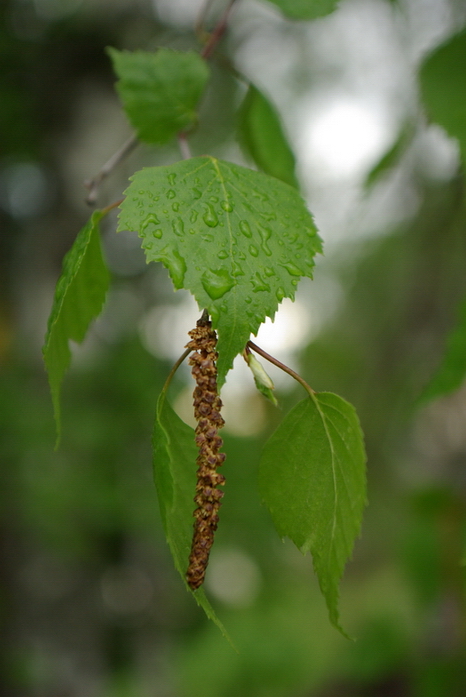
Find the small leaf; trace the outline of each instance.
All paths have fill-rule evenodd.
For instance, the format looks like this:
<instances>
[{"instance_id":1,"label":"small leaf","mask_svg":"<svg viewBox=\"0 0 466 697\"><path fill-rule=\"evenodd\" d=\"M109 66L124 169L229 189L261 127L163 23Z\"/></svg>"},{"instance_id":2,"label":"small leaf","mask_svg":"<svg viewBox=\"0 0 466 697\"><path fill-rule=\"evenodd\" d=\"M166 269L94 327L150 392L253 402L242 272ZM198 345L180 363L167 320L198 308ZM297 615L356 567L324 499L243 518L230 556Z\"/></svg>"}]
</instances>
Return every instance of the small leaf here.
<instances>
[{"instance_id":1,"label":"small leaf","mask_svg":"<svg viewBox=\"0 0 466 697\"><path fill-rule=\"evenodd\" d=\"M402 129L395 141L389 149L370 170L366 177L363 185L366 189L370 189L385 175L395 168L401 159L407 148L412 141L414 133L414 129L411 124L407 124Z\"/></svg>"},{"instance_id":2,"label":"small leaf","mask_svg":"<svg viewBox=\"0 0 466 697\"><path fill-rule=\"evenodd\" d=\"M151 144L164 144L171 140L179 131L187 129L197 122L197 106L209 77L209 70L205 61L194 51L183 53L168 49L160 49L155 53L139 51L134 52L124 51L120 52L113 48L107 48L113 62L114 70L120 79L116 86L129 120L137 132L140 139Z\"/></svg>"},{"instance_id":3,"label":"small leaf","mask_svg":"<svg viewBox=\"0 0 466 697\"><path fill-rule=\"evenodd\" d=\"M267 0L277 6L286 17L297 20L310 20L327 15L336 10L340 0Z\"/></svg>"},{"instance_id":4,"label":"small leaf","mask_svg":"<svg viewBox=\"0 0 466 697\"><path fill-rule=\"evenodd\" d=\"M295 189L276 179L234 164L202 156L164 167L145 168L135 174L120 209L119 229L138 231L148 261L161 261L168 269L175 288L186 288L194 295L201 309L207 308L219 336L218 384L222 385L235 356L242 351L251 333L256 333L266 316L273 318L279 303L285 297L294 298L299 277L312 275L315 254L321 250L321 244L311 215Z\"/></svg>"},{"instance_id":5,"label":"small leaf","mask_svg":"<svg viewBox=\"0 0 466 697\"><path fill-rule=\"evenodd\" d=\"M295 158L284 134L279 117L272 105L258 89L251 84L238 114L239 120L239 139L243 148L252 158L258 167L267 174L275 177L294 187L298 188L295 172Z\"/></svg>"},{"instance_id":6,"label":"small leaf","mask_svg":"<svg viewBox=\"0 0 466 697\"><path fill-rule=\"evenodd\" d=\"M421 94L429 117L443 127L449 135L459 140L463 160L466 160L466 82L465 78L466 70L466 30L463 30L438 48L424 61L420 71Z\"/></svg>"},{"instance_id":7,"label":"small leaf","mask_svg":"<svg viewBox=\"0 0 466 697\"><path fill-rule=\"evenodd\" d=\"M71 359L69 340L82 343L91 321L99 315L104 303L110 280L109 273L102 256L99 232L99 222L108 212L95 211L88 222L78 235L71 249L64 258L62 273L57 283L52 309L50 314L43 352L44 359L48 373L57 428L57 446L59 441L61 429L60 406L60 386Z\"/></svg>"},{"instance_id":8,"label":"small leaf","mask_svg":"<svg viewBox=\"0 0 466 697\"><path fill-rule=\"evenodd\" d=\"M270 401L277 407L278 403L273 391L275 388L273 381L266 372L262 365L255 357L252 353L246 353L246 359L247 363L252 372L257 389Z\"/></svg>"},{"instance_id":9,"label":"small leaf","mask_svg":"<svg viewBox=\"0 0 466 697\"><path fill-rule=\"evenodd\" d=\"M192 591L186 582L186 575L193 531L193 522L194 498L196 483L196 460L198 452L194 439L195 435L194 430L185 424L175 413L166 399L166 395L163 391L158 400L153 442L154 450L154 477L164 530L176 568L180 574L186 587L211 620L217 625L226 638L230 641L226 631L206 597L203 588Z\"/></svg>"},{"instance_id":10,"label":"small leaf","mask_svg":"<svg viewBox=\"0 0 466 697\"><path fill-rule=\"evenodd\" d=\"M419 400L422 403L448 393L452 392L460 387L466 376L466 298L461 303L459 310L459 320L457 325L448 337L446 352L440 367L424 390Z\"/></svg>"},{"instance_id":11,"label":"small leaf","mask_svg":"<svg viewBox=\"0 0 466 697\"><path fill-rule=\"evenodd\" d=\"M259 469L259 484L262 496L269 510L279 536L289 536L303 554L310 550L321 590L325 598L332 624L344 634L339 623L338 600L338 585L346 562L351 554L355 539L360 531L363 510L366 501L365 456L362 433L354 408L340 397L330 393L318 393L300 402L286 417L265 446Z\"/></svg>"}]
</instances>

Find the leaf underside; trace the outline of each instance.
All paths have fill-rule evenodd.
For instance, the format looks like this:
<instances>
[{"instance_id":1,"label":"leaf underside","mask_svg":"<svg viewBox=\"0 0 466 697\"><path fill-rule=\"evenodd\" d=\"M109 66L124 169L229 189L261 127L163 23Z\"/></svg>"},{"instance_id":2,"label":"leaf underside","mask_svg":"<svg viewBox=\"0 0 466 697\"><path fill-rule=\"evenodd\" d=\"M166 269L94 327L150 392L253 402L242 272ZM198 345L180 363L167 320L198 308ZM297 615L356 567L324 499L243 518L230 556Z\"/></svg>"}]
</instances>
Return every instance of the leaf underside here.
<instances>
[{"instance_id":1,"label":"leaf underside","mask_svg":"<svg viewBox=\"0 0 466 697\"><path fill-rule=\"evenodd\" d=\"M240 143L245 151L262 171L281 180L290 185L298 188L295 172L295 158L284 134L277 112L267 98L255 87L251 85L245 97L238 114L239 125L238 129Z\"/></svg>"},{"instance_id":2,"label":"leaf underside","mask_svg":"<svg viewBox=\"0 0 466 697\"><path fill-rule=\"evenodd\" d=\"M81 343L85 336L91 321L99 315L104 303L110 280L109 273L103 258L100 241L99 222L107 214L96 210L78 235L72 247L63 260L63 270L57 284L43 349L43 354L48 374L51 391L57 429L57 444L60 437L61 428L60 405L60 388L63 377L70 363L71 357L69 345L70 340Z\"/></svg>"},{"instance_id":3,"label":"leaf underside","mask_svg":"<svg viewBox=\"0 0 466 697\"><path fill-rule=\"evenodd\" d=\"M230 641L226 631L206 597L203 588L193 592L186 582L185 575L187 569L193 531L193 512L195 505L193 500L196 486L196 460L198 453L194 439L194 431L175 414L163 391L158 400L153 442L154 448L154 477L164 530L176 567L182 578L186 587L209 618L215 622L226 638Z\"/></svg>"},{"instance_id":4,"label":"leaf underside","mask_svg":"<svg viewBox=\"0 0 466 697\"><path fill-rule=\"evenodd\" d=\"M196 109L209 77L209 69L205 61L195 52L178 52L170 49L162 48L154 53L141 51L129 52L108 48L116 74L120 78L116 86L127 116L142 141L152 144L163 144L168 142L179 132L189 128L198 121Z\"/></svg>"},{"instance_id":5,"label":"leaf underside","mask_svg":"<svg viewBox=\"0 0 466 697\"><path fill-rule=\"evenodd\" d=\"M463 30L438 48L424 61L420 71L421 94L429 116L434 121L440 124L447 132L451 136L459 140L463 161L466 161L466 82L464 77L466 73L466 31Z\"/></svg>"},{"instance_id":6,"label":"leaf underside","mask_svg":"<svg viewBox=\"0 0 466 697\"><path fill-rule=\"evenodd\" d=\"M303 553L311 552L315 571L327 605L331 622L346 636L339 623L338 600L339 596L338 585L360 529L363 511L366 501L365 465L366 459L361 429L354 408L343 399L331 393L318 393L300 402L286 417L265 445L259 468L259 484L262 497L269 510L279 535L289 537Z\"/></svg>"},{"instance_id":7,"label":"leaf underside","mask_svg":"<svg viewBox=\"0 0 466 697\"><path fill-rule=\"evenodd\" d=\"M166 266L176 289L186 288L195 296L200 309L207 308L219 336L218 383L222 385L236 355L242 351L251 334L255 334L266 316L273 318L279 303L285 297L294 298L299 279L303 276L312 277L315 254L321 250L321 244L311 215L295 189L276 179L234 164L207 157L201 157L179 162L170 166L146 168L136 173L122 203L118 229L136 231L141 238L147 261L160 261Z\"/></svg>"}]
</instances>

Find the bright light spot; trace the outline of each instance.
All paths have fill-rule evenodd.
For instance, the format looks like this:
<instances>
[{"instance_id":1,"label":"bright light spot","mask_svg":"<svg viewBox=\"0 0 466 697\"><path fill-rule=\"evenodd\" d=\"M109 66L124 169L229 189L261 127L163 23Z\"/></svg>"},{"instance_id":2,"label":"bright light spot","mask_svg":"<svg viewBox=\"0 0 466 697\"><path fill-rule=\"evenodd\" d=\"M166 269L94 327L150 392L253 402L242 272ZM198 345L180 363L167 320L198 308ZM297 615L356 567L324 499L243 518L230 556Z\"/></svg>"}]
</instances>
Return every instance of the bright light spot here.
<instances>
[{"instance_id":1,"label":"bright light spot","mask_svg":"<svg viewBox=\"0 0 466 697\"><path fill-rule=\"evenodd\" d=\"M257 564L241 550L221 550L213 553L209 565L209 571L206 578L206 585L212 594L225 603L238 608L251 606L260 591L261 577Z\"/></svg>"},{"instance_id":2,"label":"bright light spot","mask_svg":"<svg viewBox=\"0 0 466 697\"><path fill-rule=\"evenodd\" d=\"M288 297L282 302L273 322L270 318L266 318L265 323L261 325L257 337L254 341L270 352L294 351L302 347L309 338L311 326L309 313L305 306L298 300L292 302Z\"/></svg>"},{"instance_id":3,"label":"bright light spot","mask_svg":"<svg viewBox=\"0 0 466 697\"><path fill-rule=\"evenodd\" d=\"M357 102L339 100L326 108L310 120L305 128L303 140L305 165L314 168L324 168L332 176L339 176L346 177L361 173L375 160L383 148L386 138L386 128L374 110Z\"/></svg>"},{"instance_id":4,"label":"bright light spot","mask_svg":"<svg viewBox=\"0 0 466 697\"><path fill-rule=\"evenodd\" d=\"M200 315L199 309L193 297L186 293L184 300L176 305L169 304L157 306L146 313L140 322L140 335L142 343L147 350L158 358L175 360L183 353L185 345L189 340L188 332L195 327Z\"/></svg>"},{"instance_id":5,"label":"bright light spot","mask_svg":"<svg viewBox=\"0 0 466 697\"><path fill-rule=\"evenodd\" d=\"M25 218L43 213L50 204L52 190L43 169L38 164L25 162L14 164L8 167L1 173L0 184L0 204L13 218Z\"/></svg>"}]
</instances>

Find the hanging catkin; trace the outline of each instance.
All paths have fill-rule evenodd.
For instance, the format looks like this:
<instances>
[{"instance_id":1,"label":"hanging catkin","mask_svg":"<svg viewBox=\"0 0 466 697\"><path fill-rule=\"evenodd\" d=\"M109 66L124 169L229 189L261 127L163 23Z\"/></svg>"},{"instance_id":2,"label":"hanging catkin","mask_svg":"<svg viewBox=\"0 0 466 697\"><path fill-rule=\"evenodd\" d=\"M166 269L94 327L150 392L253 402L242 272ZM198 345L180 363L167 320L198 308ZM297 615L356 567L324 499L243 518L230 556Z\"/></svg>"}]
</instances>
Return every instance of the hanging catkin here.
<instances>
[{"instance_id":1,"label":"hanging catkin","mask_svg":"<svg viewBox=\"0 0 466 697\"><path fill-rule=\"evenodd\" d=\"M186 577L189 586L196 590L203 583L216 528L218 524L218 514L223 492L216 487L225 483L225 477L217 472L217 467L221 466L225 459L225 454L219 452L223 442L217 431L225 424L220 412L222 404L217 389L217 371L216 362L218 355L216 351L217 336L211 325L207 313L204 313L194 329L189 332L191 340L186 347L194 350L189 359L196 385L193 395L194 413L197 423L195 440L199 448L196 493L194 500L197 505L194 515L195 519L192 545Z\"/></svg>"}]
</instances>

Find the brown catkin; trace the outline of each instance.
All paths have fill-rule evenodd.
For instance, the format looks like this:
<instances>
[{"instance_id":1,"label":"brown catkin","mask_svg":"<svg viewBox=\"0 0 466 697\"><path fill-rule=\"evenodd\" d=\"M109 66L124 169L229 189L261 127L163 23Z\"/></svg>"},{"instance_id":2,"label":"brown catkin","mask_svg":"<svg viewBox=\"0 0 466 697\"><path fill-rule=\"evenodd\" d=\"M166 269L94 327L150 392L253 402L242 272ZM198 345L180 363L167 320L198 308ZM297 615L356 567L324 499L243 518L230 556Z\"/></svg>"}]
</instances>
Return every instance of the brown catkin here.
<instances>
[{"instance_id":1,"label":"brown catkin","mask_svg":"<svg viewBox=\"0 0 466 697\"><path fill-rule=\"evenodd\" d=\"M197 423L195 440L199 448L196 491L194 499L197 507L193 514L195 518L192 545L186 577L188 585L194 590L200 587L203 583L216 528L218 524L218 514L223 492L216 487L225 483L225 477L217 472L217 467L221 466L225 459L225 454L219 452L223 442L217 431L225 424L220 412L222 403L217 391L217 370L216 363L218 355L216 351L217 337L205 312L194 329L189 332L191 340L186 347L194 350L189 359L196 385L193 395L194 413Z\"/></svg>"}]
</instances>

